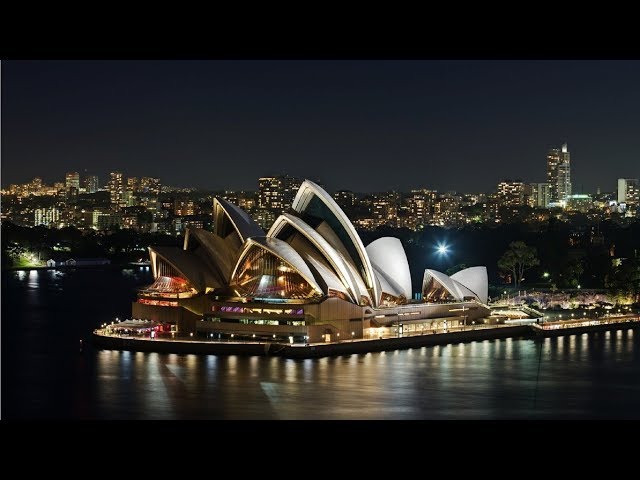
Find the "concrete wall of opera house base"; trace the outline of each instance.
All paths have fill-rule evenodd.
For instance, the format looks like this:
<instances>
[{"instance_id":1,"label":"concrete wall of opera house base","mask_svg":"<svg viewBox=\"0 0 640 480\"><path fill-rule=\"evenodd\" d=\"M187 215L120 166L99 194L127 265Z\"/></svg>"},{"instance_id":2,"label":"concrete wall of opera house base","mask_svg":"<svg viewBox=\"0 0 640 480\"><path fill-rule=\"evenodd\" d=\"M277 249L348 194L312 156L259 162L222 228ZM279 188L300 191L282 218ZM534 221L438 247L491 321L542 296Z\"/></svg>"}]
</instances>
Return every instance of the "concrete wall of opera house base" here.
<instances>
[{"instance_id":1,"label":"concrete wall of opera house base","mask_svg":"<svg viewBox=\"0 0 640 480\"><path fill-rule=\"evenodd\" d=\"M286 303L219 301L207 294L187 299L179 299L179 306L161 306L133 302L132 316L176 325L179 333L200 333L227 336L234 334L239 339L263 338L275 335L279 341L291 336L298 342L306 336L309 343L330 342L344 340L396 335L400 327L405 334L428 332L433 329L441 330L470 324L490 315L490 310L482 304L472 301L449 303L414 303L377 309L367 306L360 306L336 297L330 297L315 303Z\"/></svg>"}]
</instances>

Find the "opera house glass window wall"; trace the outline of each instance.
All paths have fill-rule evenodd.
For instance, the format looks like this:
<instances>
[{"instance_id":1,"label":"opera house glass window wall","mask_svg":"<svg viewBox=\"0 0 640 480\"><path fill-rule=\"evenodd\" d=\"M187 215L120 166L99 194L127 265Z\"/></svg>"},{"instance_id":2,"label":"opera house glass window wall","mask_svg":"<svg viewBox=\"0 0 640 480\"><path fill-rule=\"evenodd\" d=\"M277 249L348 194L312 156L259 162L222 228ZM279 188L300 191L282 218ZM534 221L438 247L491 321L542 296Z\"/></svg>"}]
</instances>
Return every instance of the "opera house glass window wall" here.
<instances>
[{"instance_id":1,"label":"opera house glass window wall","mask_svg":"<svg viewBox=\"0 0 640 480\"><path fill-rule=\"evenodd\" d=\"M241 296L270 299L280 298L297 299L309 299L319 295L317 291L288 263L265 249L255 246L247 252L232 280L233 289L237 289Z\"/></svg>"}]
</instances>

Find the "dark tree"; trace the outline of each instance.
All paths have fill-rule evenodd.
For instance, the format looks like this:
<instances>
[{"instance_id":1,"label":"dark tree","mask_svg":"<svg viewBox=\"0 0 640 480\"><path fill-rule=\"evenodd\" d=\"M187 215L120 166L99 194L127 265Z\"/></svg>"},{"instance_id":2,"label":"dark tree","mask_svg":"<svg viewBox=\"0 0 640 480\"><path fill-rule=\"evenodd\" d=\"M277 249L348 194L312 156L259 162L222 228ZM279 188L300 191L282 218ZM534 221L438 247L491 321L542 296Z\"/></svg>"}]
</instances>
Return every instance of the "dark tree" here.
<instances>
[{"instance_id":1,"label":"dark tree","mask_svg":"<svg viewBox=\"0 0 640 480\"><path fill-rule=\"evenodd\" d=\"M523 241L516 241L509 244L509 248L498 261L498 267L502 270L511 273L515 288L518 288L524 278L524 272L531 267L539 265L539 261L536 255L536 248L527 246Z\"/></svg>"}]
</instances>

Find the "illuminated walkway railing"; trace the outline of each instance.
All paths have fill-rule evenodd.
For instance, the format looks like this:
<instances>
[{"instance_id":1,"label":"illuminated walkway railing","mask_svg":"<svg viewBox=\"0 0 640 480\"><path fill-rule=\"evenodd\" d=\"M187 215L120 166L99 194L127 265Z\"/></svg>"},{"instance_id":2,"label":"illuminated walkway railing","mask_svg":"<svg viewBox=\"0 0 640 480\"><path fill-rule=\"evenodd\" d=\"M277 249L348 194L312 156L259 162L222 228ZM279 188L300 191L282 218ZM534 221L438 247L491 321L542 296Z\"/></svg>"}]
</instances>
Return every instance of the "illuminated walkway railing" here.
<instances>
[{"instance_id":1,"label":"illuminated walkway railing","mask_svg":"<svg viewBox=\"0 0 640 480\"><path fill-rule=\"evenodd\" d=\"M552 322L548 322L541 324L534 324L533 327L543 330L553 330L601 325L622 323L635 322L640 322L640 316L636 315L621 315L617 316L605 317L597 319L581 319Z\"/></svg>"}]
</instances>

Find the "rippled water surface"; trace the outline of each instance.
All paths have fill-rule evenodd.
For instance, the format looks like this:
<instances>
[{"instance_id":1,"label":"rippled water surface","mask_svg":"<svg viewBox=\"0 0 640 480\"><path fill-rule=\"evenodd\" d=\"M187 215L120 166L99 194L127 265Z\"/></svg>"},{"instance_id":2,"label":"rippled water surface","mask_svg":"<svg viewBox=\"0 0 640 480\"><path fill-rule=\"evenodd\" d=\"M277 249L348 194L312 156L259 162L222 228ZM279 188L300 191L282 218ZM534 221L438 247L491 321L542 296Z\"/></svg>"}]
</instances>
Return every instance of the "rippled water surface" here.
<instances>
[{"instance_id":1,"label":"rippled water surface","mask_svg":"<svg viewBox=\"0 0 640 480\"><path fill-rule=\"evenodd\" d=\"M102 270L2 272L2 418L161 419L415 419L640 418L640 329L568 336L539 341L510 339L309 360L290 360L271 357L205 356L125 352L87 348L79 354L79 338L88 339L93 328L116 317L128 316L136 287L150 282L149 271L141 268L128 270Z\"/></svg>"}]
</instances>

